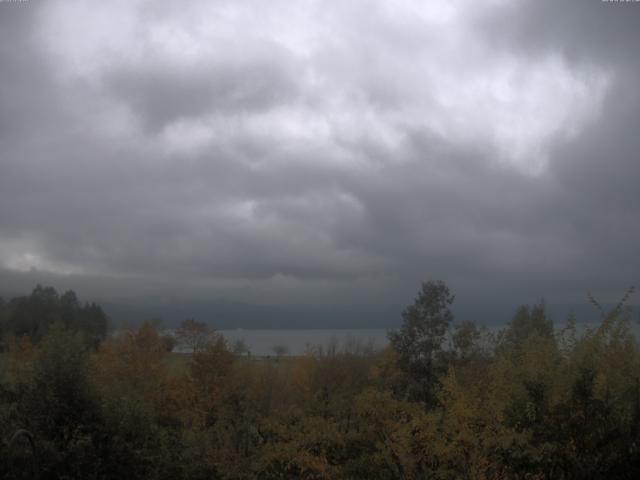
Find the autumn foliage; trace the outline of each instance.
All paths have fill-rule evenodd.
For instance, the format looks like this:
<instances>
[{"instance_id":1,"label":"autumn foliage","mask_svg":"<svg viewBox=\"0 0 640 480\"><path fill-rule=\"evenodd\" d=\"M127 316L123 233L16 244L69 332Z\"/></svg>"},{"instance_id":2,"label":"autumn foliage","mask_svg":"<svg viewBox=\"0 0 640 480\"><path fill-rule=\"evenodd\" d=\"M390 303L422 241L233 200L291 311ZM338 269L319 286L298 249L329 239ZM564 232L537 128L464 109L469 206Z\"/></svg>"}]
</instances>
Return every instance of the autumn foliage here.
<instances>
[{"instance_id":1,"label":"autumn foliage","mask_svg":"<svg viewBox=\"0 0 640 480\"><path fill-rule=\"evenodd\" d=\"M542 304L518 309L509 325L496 334L467 321L454 325L449 306L454 298L441 281L424 284L414 304L404 312L402 328L390 334L390 346L382 352L354 342L341 346L316 347L302 357L252 358L233 353L222 336L194 319L183 323L178 341L183 353L170 353L165 339L150 323L109 336L99 344L72 324L54 322L25 335L4 334L0 356L0 478L93 479L593 479L640 478L640 349L631 329L629 312L623 304L603 314L601 323L590 329L580 327L572 318L561 328L555 328Z\"/></svg>"}]
</instances>

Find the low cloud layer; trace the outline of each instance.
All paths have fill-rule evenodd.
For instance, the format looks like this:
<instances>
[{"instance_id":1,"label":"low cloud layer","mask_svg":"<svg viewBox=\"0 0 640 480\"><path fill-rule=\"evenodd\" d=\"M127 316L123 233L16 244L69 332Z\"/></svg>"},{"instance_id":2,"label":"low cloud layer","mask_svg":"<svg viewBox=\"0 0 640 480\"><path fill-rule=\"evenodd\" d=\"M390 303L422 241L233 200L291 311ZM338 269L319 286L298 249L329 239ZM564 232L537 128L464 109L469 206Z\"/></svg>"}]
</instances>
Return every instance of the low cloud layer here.
<instances>
[{"instance_id":1,"label":"low cloud layer","mask_svg":"<svg viewBox=\"0 0 640 480\"><path fill-rule=\"evenodd\" d=\"M491 323L488 312L544 297L568 310L590 290L612 299L637 280L640 231L639 92L640 62L634 52L639 39L640 3L485 1L423 2L395 1L315 2L255 1L177 2L52 0L0 4L0 276L5 293L19 291L32 281L47 281L95 298L177 302L229 302L283 309L291 324L323 326L319 318L295 320L305 308L335 309L358 324L378 310L377 324L388 311L410 300L422 279L442 278L452 285L465 312Z\"/></svg>"}]
</instances>

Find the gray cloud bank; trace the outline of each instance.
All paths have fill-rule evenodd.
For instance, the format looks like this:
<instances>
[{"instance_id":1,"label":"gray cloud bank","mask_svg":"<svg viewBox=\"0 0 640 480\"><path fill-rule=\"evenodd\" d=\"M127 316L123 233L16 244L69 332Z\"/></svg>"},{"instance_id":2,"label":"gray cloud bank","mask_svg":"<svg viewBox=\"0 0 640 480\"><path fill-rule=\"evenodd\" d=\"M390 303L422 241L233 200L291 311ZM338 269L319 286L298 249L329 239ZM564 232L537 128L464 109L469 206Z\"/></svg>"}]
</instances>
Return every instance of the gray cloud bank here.
<instances>
[{"instance_id":1,"label":"gray cloud bank","mask_svg":"<svg viewBox=\"0 0 640 480\"><path fill-rule=\"evenodd\" d=\"M587 289L610 300L638 281L640 227L639 94L640 64L635 51L640 38L640 3L487 1L421 2L247 2L51 1L0 4L0 291L16 294L42 281L117 305L157 305L154 314L210 316L227 325L394 325L400 307L410 301L422 279L443 278L457 291L460 314L491 323L516 305L543 297L562 314L582 303Z\"/></svg>"}]
</instances>

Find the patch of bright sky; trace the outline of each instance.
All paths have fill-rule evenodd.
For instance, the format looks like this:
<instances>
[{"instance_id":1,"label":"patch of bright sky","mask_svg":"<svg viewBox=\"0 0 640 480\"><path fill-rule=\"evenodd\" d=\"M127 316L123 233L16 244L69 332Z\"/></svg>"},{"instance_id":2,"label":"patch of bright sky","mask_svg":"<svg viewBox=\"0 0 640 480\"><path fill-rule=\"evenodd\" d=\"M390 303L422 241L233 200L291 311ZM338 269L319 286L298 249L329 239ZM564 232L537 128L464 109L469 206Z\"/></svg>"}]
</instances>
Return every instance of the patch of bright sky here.
<instances>
[{"instance_id":1,"label":"patch of bright sky","mask_svg":"<svg viewBox=\"0 0 640 480\"><path fill-rule=\"evenodd\" d=\"M86 273L84 269L78 266L63 262L50 260L42 253L42 249L34 242L23 239L15 240L0 239L0 267L11 270L20 272L41 271L65 275Z\"/></svg>"},{"instance_id":2,"label":"patch of bright sky","mask_svg":"<svg viewBox=\"0 0 640 480\"><path fill-rule=\"evenodd\" d=\"M242 115L236 134L265 132L284 144L332 142L334 132L347 139L374 138L386 149L400 149L403 128L424 128L442 136L446 141L490 144L501 162L529 175L540 175L547 166L549 145L558 138L571 138L597 116L609 82L609 75L597 68L571 65L557 55L525 60L490 49L468 21L473 10L484 6L464 0L449 2L413 2L404 0L338 7L324 20L343 15L340 23L317 22L313 12L330 8L311 1L294 7L282 2L268 8L257 2L223 2L213 6L205 2L193 4L182 14L144 16L140 13L153 8L153 3L121 1L105 3L65 0L44 7L42 35L47 47L61 64L55 70L99 85L101 76L113 68L145 61L149 56L172 65L226 61L229 45L236 45L240 56L243 44L252 45L250 58L270 52L256 47L262 42L276 42L311 62L301 79L305 92L313 91L313 98L339 98L338 102L323 102L315 112L301 102L284 109L280 105L267 112L229 112L227 116ZM193 152L215 140L214 126L201 119L181 119L167 128L158 140L171 152ZM367 15L374 10L376 28L387 23L416 30L412 47L383 38L387 30L359 32L357 13ZM358 93L371 88L386 91L398 104L374 114ZM379 36L380 51L368 52L381 65L370 70L361 57L367 46L353 44L359 36ZM341 59L332 71L331 52L326 63L315 67L313 54L325 48L322 40L330 37L345 37L345 42L330 42L332 53ZM362 72L345 71L343 64L363 65ZM429 29L437 29L437 42L429 40ZM486 0L493 6L500 4L497 0Z\"/></svg>"}]
</instances>

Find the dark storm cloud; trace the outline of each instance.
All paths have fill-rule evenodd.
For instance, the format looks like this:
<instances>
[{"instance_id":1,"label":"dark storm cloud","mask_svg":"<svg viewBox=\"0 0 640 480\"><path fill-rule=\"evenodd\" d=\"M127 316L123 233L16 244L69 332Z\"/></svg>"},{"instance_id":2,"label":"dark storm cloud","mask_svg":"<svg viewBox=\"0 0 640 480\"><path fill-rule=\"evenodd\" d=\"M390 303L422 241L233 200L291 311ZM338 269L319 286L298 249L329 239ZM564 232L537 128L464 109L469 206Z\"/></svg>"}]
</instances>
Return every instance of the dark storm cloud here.
<instances>
[{"instance_id":1,"label":"dark storm cloud","mask_svg":"<svg viewBox=\"0 0 640 480\"><path fill-rule=\"evenodd\" d=\"M37 113L46 113L46 106L52 102L42 89L47 86L42 83L42 74L44 70L41 59L34 50L30 33L31 23L33 19L32 10L15 8L5 10L0 18L0 53L2 60L2 68L0 72L2 110L0 120L0 129L3 139L10 135L14 135L22 131L38 118ZM34 95L35 102L28 101Z\"/></svg>"},{"instance_id":2,"label":"dark storm cloud","mask_svg":"<svg viewBox=\"0 0 640 480\"><path fill-rule=\"evenodd\" d=\"M542 0L534 2L520 1L513 2L505 8L484 12L479 23L484 26L489 37L494 39L501 46L515 46L532 54L539 54L545 51L552 51L565 55L574 61L591 62L602 62L617 70L626 68L631 63L637 65L638 61L634 46L638 40L637 28L640 17L640 10L637 5L623 5L624 2L590 1L581 3L576 1L560 2L549 0Z\"/></svg>"},{"instance_id":3,"label":"dark storm cloud","mask_svg":"<svg viewBox=\"0 0 640 480\"><path fill-rule=\"evenodd\" d=\"M295 62L286 51L276 45L260 47L259 52L250 52L240 49L225 51L224 55L206 62L188 65L178 65L160 61L129 65L108 73L107 81L116 96L129 105L145 124L154 129L161 128L172 122L183 118L196 117L211 113L228 114L262 111L281 103L287 103L296 97L298 86L295 82Z\"/></svg>"},{"instance_id":4,"label":"dark storm cloud","mask_svg":"<svg viewBox=\"0 0 640 480\"><path fill-rule=\"evenodd\" d=\"M640 140L636 134L640 117L640 93L636 87L640 78L640 60L633 47L639 40L640 9L637 5L612 2L558 2L541 1L512 6L505 17L496 15L489 20L491 35L496 44L510 45L524 55L537 56L552 53L562 55L573 64L597 64L605 66L610 72L612 79L599 121L587 127L570 142L556 145L552 152L553 158L548 175L558 186L560 191L551 214L563 219L566 225L566 243L575 245L581 262L570 275L586 288L619 289L637 282L637 273L640 266L637 256L632 253L640 235L640 191L637 187L637 180L640 176Z\"/></svg>"},{"instance_id":5,"label":"dark storm cloud","mask_svg":"<svg viewBox=\"0 0 640 480\"><path fill-rule=\"evenodd\" d=\"M460 2L420 5L409 2L355 2L343 6L315 3L195 2L179 9L174 3L116 2L109 6L72 1L1 5L0 134L0 278L11 293L37 278L98 297L172 298L176 301L221 299L257 305L349 305L350 314L409 301L421 279L442 278L450 282L461 302L479 318L501 305L534 301L543 295L559 305L570 305L591 289L609 296L637 281L640 205L637 125L640 109L638 62L633 53L635 5L487 1L481 6Z\"/></svg>"}]
</instances>

